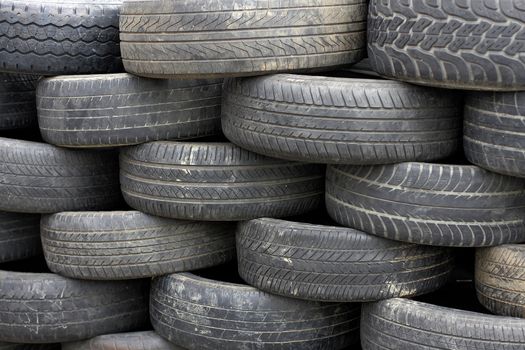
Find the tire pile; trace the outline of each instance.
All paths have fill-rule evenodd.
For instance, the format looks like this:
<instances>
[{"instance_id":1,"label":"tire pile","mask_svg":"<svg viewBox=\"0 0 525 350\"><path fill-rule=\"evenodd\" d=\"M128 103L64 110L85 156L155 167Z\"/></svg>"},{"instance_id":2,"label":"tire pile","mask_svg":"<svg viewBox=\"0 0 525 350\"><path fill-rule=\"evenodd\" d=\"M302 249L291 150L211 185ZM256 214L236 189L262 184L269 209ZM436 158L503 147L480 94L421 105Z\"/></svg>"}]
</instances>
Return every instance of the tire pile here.
<instances>
[{"instance_id":1,"label":"tire pile","mask_svg":"<svg viewBox=\"0 0 525 350\"><path fill-rule=\"evenodd\" d=\"M296 350L521 350L525 349L525 198L525 9L521 0L159 0L42 0L0 0L0 149L0 350L69 350Z\"/></svg>"}]
</instances>

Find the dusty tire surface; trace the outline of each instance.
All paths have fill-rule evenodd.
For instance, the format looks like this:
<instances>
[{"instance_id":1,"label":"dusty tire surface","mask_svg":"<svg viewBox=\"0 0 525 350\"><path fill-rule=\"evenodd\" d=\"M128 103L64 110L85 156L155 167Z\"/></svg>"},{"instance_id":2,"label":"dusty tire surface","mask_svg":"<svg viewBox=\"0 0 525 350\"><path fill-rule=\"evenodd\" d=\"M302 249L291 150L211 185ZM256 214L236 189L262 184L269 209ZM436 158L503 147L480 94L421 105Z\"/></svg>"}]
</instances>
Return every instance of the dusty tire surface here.
<instances>
[{"instance_id":1,"label":"dusty tire surface","mask_svg":"<svg viewBox=\"0 0 525 350\"><path fill-rule=\"evenodd\" d=\"M272 295L248 286L211 280L187 273L164 276L153 280L150 302L151 321L156 332L173 343L189 350L210 350L265 349L269 350L300 349L343 349L358 342L359 314L359 304L339 303L321 303L298 300Z\"/></svg>"},{"instance_id":2,"label":"dusty tire surface","mask_svg":"<svg viewBox=\"0 0 525 350\"><path fill-rule=\"evenodd\" d=\"M137 144L155 140L182 139L210 136L220 132L220 111L222 80L164 80L141 78L127 74L106 74L104 75L62 76L44 79L39 83L37 93L37 102L39 126L43 137L48 143L66 147L107 147Z\"/></svg>"},{"instance_id":3,"label":"dusty tire surface","mask_svg":"<svg viewBox=\"0 0 525 350\"><path fill-rule=\"evenodd\" d=\"M35 75L14 74L0 73L0 130L6 130L26 128L36 125L37 117L35 99L35 92L36 86L39 76Z\"/></svg>"},{"instance_id":4,"label":"dusty tire surface","mask_svg":"<svg viewBox=\"0 0 525 350\"><path fill-rule=\"evenodd\" d=\"M389 239L429 245L466 247L489 246L525 241L525 180L492 173L475 166L453 165L409 162L392 165L376 166L329 166L327 173L326 198L327 209L331 217L340 224Z\"/></svg>"},{"instance_id":5,"label":"dusty tire surface","mask_svg":"<svg viewBox=\"0 0 525 350\"><path fill-rule=\"evenodd\" d=\"M51 271L64 276L80 279L105 280L118 280L151 277L175 272L195 270L225 263L235 258L235 225L228 223L182 221L151 216L137 211L116 211L114 212L65 212L42 217L41 226L42 243L47 264Z\"/></svg>"},{"instance_id":6,"label":"dusty tire surface","mask_svg":"<svg viewBox=\"0 0 525 350\"><path fill-rule=\"evenodd\" d=\"M324 166L278 160L253 153L229 143L163 142L159 141L122 149L120 155L120 182L125 201L133 208L156 216L192 220L221 221L236 221L268 216L273 217L281 217L301 214L319 207L322 202L324 175Z\"/></svg>"},{"instance_id":7,"label":"dusty tire surface","mask_svg":"<svg viewBox=\"0 0 525 350\"><path fill-rule=\"evenodd\" d=\"M281 74L269 76L228 80L225 85L223 101L222 124L224 133L229 140L248 150L278 158L319 163L374 164L396 163L411 160L433 160L449 156L457 149L461 132L460 106L462 98L458 95L381 79L358 79Z\"/></svg>"},{"instance_id":8,"label":"dusty tire surface","mask_svg":"<svg viewBox=\"0 0 525 350\"><path fill-rule=\"evenodd\" d=\"M6 212L0 212L0 263L25 259L38 255L42 253L40 238L40 215L23 214Z\"/></svg>"},{"instance_id":9,"label":"dusty tire surface","mask_svg":"<svg viewBox=\"0 0 525 350\"><path fill-rule=\"evenodd\" d=\"M524 33L525 9L518 0L472 1L423 2L416 0L370 0L368 23L368 55L373 69L384 76L419 84L458 89L475 90L523 90L525 86L525 47L522 43Z\"/></svg>"},{"instance_id":10,"label":"dusty tire surface","mask_svg":"<svg viewBox=\"0 0 525 350\"><path fill-rule=\"evenodd\" d=\"M117 349L128 350L185 350L167 341L152 331L145 331L143 332L137 332L123 333L103 335L87 340L62 344L62 350L113 350Z\"/></svg>"},{"instance_id":11,"label":"dusty tire surface","mask_svg":"<svg viewBox=\"0 0 525 350\"><path fill-rule=\"evenodd\" d=\"M159 77L199 77L267 74L273 72L343 65L359 61L366 54L366 15L367 5L365 0L329 0L321 3L304 0L285 2L272 0L255 2L232 0L208 0L182 1L157 0L124 2L120 19L120 37L123 62L126 71L140 76Z\"/></svg>"}]
</instances>

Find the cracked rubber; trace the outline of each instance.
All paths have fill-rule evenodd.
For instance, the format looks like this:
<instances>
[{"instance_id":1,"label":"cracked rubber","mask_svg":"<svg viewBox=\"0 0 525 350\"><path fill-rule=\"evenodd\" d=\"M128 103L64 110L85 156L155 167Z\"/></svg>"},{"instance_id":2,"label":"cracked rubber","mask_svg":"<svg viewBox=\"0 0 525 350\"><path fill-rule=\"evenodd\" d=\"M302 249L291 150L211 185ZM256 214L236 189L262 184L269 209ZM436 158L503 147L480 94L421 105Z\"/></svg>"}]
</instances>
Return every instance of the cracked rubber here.
<instances>
[{"instance_id":1,"label":"cracked rubber","mask_svg":"<svg viewBox=\"0 0 525 350\"><path fill-rule=\"evenodd\" d=\"M328 212L335 221L343 225L386 238L419 244L463 247L492 246L525 241L525 180L492 173L475 166L451 165L423 163L402 163L394 165L374 166L329 166L327 173L326 203Z\"/></svg>"},{"instance_id":2,"label":"cracked rubber","mask_svg":"<svg viewBox=\"0 0 525 350\"><path fill-rule=\"evenodd\" d=\"M343 349L358 342L359 316L360 304L342 303L322 303L297 300L269 294L248 286L206 279L187 273L164 276L153 280L150 302L150 313L153 326L157 333L177 345L190 350L240 350L249 349L286 350Z\"/></svg>"},{"instance_id":3,"label":"cracked rubber","mask_svg":"<svg viewBox=\"0 0 525 350\"><path fill-rule=\"evenodd\" d=\"M458 89L475 90L525 90L525 64L523 38L525 34L525 9L519 0L505 0L483 1L474 0L458 1L428 2L416 0L370 0L368 26L368 55L373 69L384 76L419 84Z\"/></svg>"},{"instance_id":4,"label":"cracked rubber","mask_svg":"<svg viewBox=\"0 0 525 350\"><path fill-rule=\"evenodd\" d=\"M119 41L118 14L121 3L119 0L92 0L83 3L76 0L47 1L27 0L0 0L0 70L8 72L33 73L45 75L121 72L122 66L120 56Z\"/></svg>"},{"instance_id":5,"label":"cracked rubber","mask_svg":"<svg viewBox=\"0 0 525 350\"><path fill-rule=\"evenodd\" d=\"M0 211L0 263L24 259L36 256L42 254L40 238L40 215L23 214L17 213L4 212Z\"/></svg>"},{"instance_id":6,"label":"cracked rubber","mask_svg":"<svg viewBox=\"0 0 525 350\"><path fill-rule=\"evenodd\" d=\"M65 212L43 217L41 223L42 243L47 264L51 271L70 278L100 280L116 280L151 277L175 272L195 270L225 263L235 258L235 225L228 223L189 222L155 217L135 211L117 211L113 212Z\"/></svg>"},{"instance_id":7,"label":"cracked rubber","mask_svg":"<svg viewBox=\"0 0 525 350\"><path fill-rule=\"evenodd\" d=\"M357 79L282 74L262 77L235 79L226 81L223 101L222 124L224 133L229 140L248 150L277 158L322 163L363 164L380 164L419 160L434 160L452 155L458 147L461 131L461 96L454 94L392 81L376 79Z\"/></svg>"},{"instance_id":8,"label":"cracked rubber","mask_svg":"<svg viewBox=\"0 0 525 350\"><path fill-rule=\"evenodd\" d=\"M36 125L37 117L35 101L35 92L36 86L39 76L33 75L16 74L0 73L0 130L6 130L28 128Z\"/></svg>"},{"instance_id":9,"label":"cracked rubber","mask_svg":"<svg viewBox=\"0 0 525 350\"><path fill-rule=\"evenodd\" d=\"M367 5L365 0L327 0L322 2L306 0L298 0L285 2L277 0L251 1L229 0L196 0L192 1L150 0L125 2L122 7L120 22L120 34L123 63L126 71L137 75L161 78L176 77L194 77L229 76L267 74L273 72L320 68L354 63L364 57L366 49L366 17Z\"/></svg>"},{"instance_id":10,"label":"cracked rubber","mask_svg":"<svg viewBox=\"0 0 525 350\"><path fill-rule=\"evenodd\" d=\"M203 137L220 133L220 112L222 80L157 80L137 77L127 74L106 74L104 75L64 76L44 79L38 84L37 97L38 119L41 133L44 140L49 143L66 147L109 147L138 144L156 140L183 139Z\"/></svg>"},{"instance_id":11,"label":"cracked rubber","mask_svg":"<svg viewBox=\"0 0 525 350\"><path fill-rule=\"evenodd\" d=\"M87 340L62 344L62 350L146 350L185 350L167 341L152 331L145 331L143 332L137 332L113 334L103 335Z\"/></svg>"},{"instance_id":12,"label":"cracked rubber","mask_svg":"<svg viewBox=\"0 0 525 350\"><path fill-rule=\"evenodd\" d=\"M296 163L266 157L248 151L229 143L200 143L159 141L122 149L120 155L120 179L123 196L128 205L143 212L158 216L191 220L222 221L236 221L268 216L273 217L281 217L297 215L319 208L322 203L324 180L324 167L319 165Z\"/></svg>"}]
</instances>

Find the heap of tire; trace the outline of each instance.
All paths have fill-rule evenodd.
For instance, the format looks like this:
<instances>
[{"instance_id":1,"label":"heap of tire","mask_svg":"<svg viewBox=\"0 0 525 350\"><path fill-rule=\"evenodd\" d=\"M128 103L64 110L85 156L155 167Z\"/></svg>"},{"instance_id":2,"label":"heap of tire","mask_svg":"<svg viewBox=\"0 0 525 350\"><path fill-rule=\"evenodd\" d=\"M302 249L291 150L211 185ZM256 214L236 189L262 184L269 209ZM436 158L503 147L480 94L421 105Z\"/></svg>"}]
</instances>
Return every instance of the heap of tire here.
<instances>
[{"instance_id":1,"label":"heap of tire","mask_svg":"<svg viewBox=\"0 0 525 350\"><path fill-rule=\"evenodd\" d=\"M525 349L525 112L525 6L518 0L421 1L417 0L191 0L93 0L85 3L71 0L0 0L0 350L133 350L339 350L512 350Z\"/></svg>"}]
</instances>

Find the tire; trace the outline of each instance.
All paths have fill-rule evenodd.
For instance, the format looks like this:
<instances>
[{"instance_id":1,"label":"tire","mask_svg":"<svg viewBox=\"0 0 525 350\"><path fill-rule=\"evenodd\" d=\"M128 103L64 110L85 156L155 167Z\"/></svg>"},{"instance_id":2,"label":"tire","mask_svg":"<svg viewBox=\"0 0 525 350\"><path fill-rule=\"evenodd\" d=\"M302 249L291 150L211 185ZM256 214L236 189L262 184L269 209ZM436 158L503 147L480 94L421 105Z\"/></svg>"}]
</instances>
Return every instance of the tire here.
<instances>
[{"instance_id":1,"label":"tire","mask_svg":"<svg viewBox=\"0 0 525 350\"><path fill-rule=\"evenodd\" d=\"M131 207L146 213L159 216L180 219L216 221L236 221L268 216L273 217L281 217L301 214L318 208L322 203L324 167L315 165L289 162L265 157L242 149L229 143L184 143L159 141L128 148L122 150L120 160L122 192L125 200Z\"/></svg>"},{"instance_id":2,"label":"tire","mask_svg":"<svg viewBox=\"0 0 525 350\"><path fill-rule=\"evenodd\" d=\"M508 92L504 93L472 93L468 95L465 108L464 137L464 146L465 154L469 161L488 170L503 174L520 177L525 177L525 152L523 148L525 141L525 109L521 106L525 106L525 93L517 92Z\"/></svg>"},{"instance_id":3,"label":"tire","mask_svg":"<svg viewBox=\"0 0 525 350\"><path fill-rule=\"evenodd\" d=\"M6 130L28 128L36 125L37 116L36 114L35 95L36 83L40 76L32 75L8 74L0 73L0 130Z\"/></svg>"},{"instance_id":4,"label":"tire","mask_svg":"<svg viewBox=\"0 0 525 350\"><path fill-rule=\"evenodd\" d=\"M38 1L34 0L0 0L0 70L8 72L31 73L45 75L106 73L120 71L122 67L118 36L118 15L121 0L94 0L84 3L73 0L63 0L59 2L51 0Z\"/></svg>"},{"instance_id":5,"label":"tire","mask_svg":"<svg viewBox=\"0 0 525 350\"><path fill-rule=\"evenodd\" d=\"M235 226L231 224L219 223L189 222L160 218L134 211L117 212L65 212L42 217L41 227L42 241L46 261L51 271L64 276L78 279L101 280L115 280L151 277L170 273L204 268L225 263L235 258Z\"/></svg>"},{"instance_id":6,"label":"tire","mask_svg":"<svg viewBox=\"0 0 525 350\"><path fill-rule=\"evenodd\" d=\"M375 166L330 166L327 172L326 204L330 216L340 224L389 239L421 244L439 246L470 247L492 246L501 244L525 241L525 180L495 174L474 166L415 163L403 163L395 165Z\"/></svg>"},{"instance_id":7,"label":"tire","mask_svg":"<svg viewBox=\"0 0 525 350\"><path fill-rule=\"evenodd\" d=\"M247 286L209 280L187 273L164 276L153 280L150 302L150 313L153 326L157 333L177 345L190 350L231 350L244 349L285 350L342 349L358 341L359 315L359 305L338 303L331 304L310 302L285 298L268 294Z\"/></svg>"},{"instance_id":8,"label":"tire","mask_svg":"<svg viewBox=\"0 0 525 350\"><path fill-rule=\"evenodd\" d=\"M40 232L39 228L40 216L36 215L13 213L5 212L0 212L0 263L25 259L33 257L42 254L42 250L40 240Z\"/></svg>"},{"instance_id":9,"label":"tire","mask_svg":"<svg viewBox=\"0 0 525 350\"><path fill-rule=\"evenodd\" d=\"M150 141L166 139L182 139L208 136L220 133L220 111L222 80L157 80L141 78L126 74L107 75L65 76L45 79L38 84L37 101L39 126L44 140L53 144L66 147L107 147L138 144Z\"/></svg>"},{"instance_id":10,"label":"tire","mask_svg":"<svg viewBox=\"0 0 525 350\"><path fill-rule=\"evenodd\" d=\"M525 275L525 246L519 245L505 245L497 247L478 249L476 253L476 288L478 299L482 305L495 314L509 316L525 318L525 287L522 282Z\"/></svg>"},{"instance_id":11,"label":"tire","mask_svg":"<svg viewBox=\"0 0 525 350\"><path fill-rule=\"evenodd\" d=\"M210 77L267 74L273 72L329 67L357 62L366 54L366 16L367 6L365 0L330 0L322 3L305 0L297 0L293 2L254 2L234 0L197 0L189 2L176 2L168 0L124 2L120 19L120 36L123 61L126 71L137 75L159 78L182 77Z\"/></svg>"},{"instance_id":12,"label":"tire","mask_svg":"<svg viewBox=\"0 0 525 350\"><path fill-rule=\"evenodd\" d=\"M0 343L0 350L59 350L61 349L60 344L23 344L5 343L1 342L3 343Z\"/></svg>"},{"instance_id":13,"label":"tire","mask_svg":"<svg viewBox=\"0 0 525 350\"><path fill-rule=\"evenodd\" d=\"M111 209L121 202L118 179L118 164L115 152L72 151L42 143L10 139L0 137L0 210L27 213L50 213L71 210L96 210Z\"/></svg>"},{"instance_id":14,"label":"tire","mask_svg":"<svg viewBox=\"0 0 525 350\"><path fill-rule=\"evenodd\" d=\"M522 29L525 18L525 10L518 1L512 0L454 2L426 3L420 1L384 0L370 0L368 23L368 53L373 69L384 76L419 84L456 89L477 90L525 90L525 61L522 56L525 52L525 48L522 44Z\"/></svg>"},{"instance_id":15,"label":"tire","mask_svg":"<svg viewBox=\"0 0 525 350\"><path fill-rule=\"evenodd\" d=\"M237 232L237 247L239 274L249 284L264 291L284 296L302 299L335 302L365 302L397 297L409 297L434 291L446 283L453 268L453 259L451 253L446 249L406 244L375 237L353 229L308 224L272 219L256 219L239 224Z\"/></svg>"},{"instance_id":16,"label":"tire","mask_svg":"<svg viewBox=\"0 0 525 350\"><path fill-rule=\"evenodd\" d=\"M246 149L272 157L320 163L369 164L396 163L411 160L434 160L451 155L458 147L461 131L460 105L461 101L457 94L442 93L429 89L392 81L375 79L355 79L281 74L262 77L231 80L225 84L222 120L224 134L233 142Z\"/></svg>"},{"instance_id":17,"label":"tire","mask_svg":"<svg viewBox=\"0 0 525 350\"><path fill-rule=\"evenodd\" d=\"M103 335L87 340L76 342L62 344L62 350L113 350L117 349L134 350L185 350L175 345L170 343L150 330L146 332L138 332Z\"/></svg>"},{"instance_id":18,"label":"tire","mask_svg":"<svg viewBox=\"0 0 525 350\"><path fill-rule=\"evenodd\" d=\"M361 327L361 342L363 350L440 350L444 349L465 350L488 350L492 349L505 350L522 350L525 345L525 335L523 331L525 320L489 315L437 306L416 301L396 298L364 305L362 310Z\"/></svg>"},{"instance_id":19,"label":"tire","mask_svg":"<svg viewBox=\"0 0 525 350\"><path fill-rule=\"evenodd\" d=\"M144 281L98 282L73 280L47 273L26 273L1 271L0 300L0 341L27 343L53 343L80 340L103 334L133 330L146 324L147 320L147 295Z\"/></svg>"}]
</instances>

